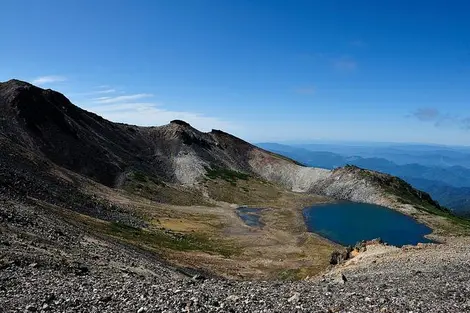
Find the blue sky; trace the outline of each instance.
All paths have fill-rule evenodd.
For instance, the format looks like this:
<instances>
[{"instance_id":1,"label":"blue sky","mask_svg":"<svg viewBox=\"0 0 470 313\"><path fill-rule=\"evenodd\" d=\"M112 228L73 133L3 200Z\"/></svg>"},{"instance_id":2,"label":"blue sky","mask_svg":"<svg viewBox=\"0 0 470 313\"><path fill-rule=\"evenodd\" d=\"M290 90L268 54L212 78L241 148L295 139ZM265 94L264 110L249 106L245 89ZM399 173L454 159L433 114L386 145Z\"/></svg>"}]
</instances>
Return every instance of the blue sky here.
<instances>
[{"instance_id":1,"label":"blue sky","mask_svg":"<svg viewBox=\"0 0 470 313\"><path fill-rule=\"evenodd\" d=\"M416 142L470 145L470 1L238 1L170 0L166 1L54 0L1 0L0 23L0 81L17 78L62 92L78 105L112 120L142 125L162 125L175 118L184 119L202 130L223 129L251 141L277 141L344 140Z\"/></svg>"}]
</instances>

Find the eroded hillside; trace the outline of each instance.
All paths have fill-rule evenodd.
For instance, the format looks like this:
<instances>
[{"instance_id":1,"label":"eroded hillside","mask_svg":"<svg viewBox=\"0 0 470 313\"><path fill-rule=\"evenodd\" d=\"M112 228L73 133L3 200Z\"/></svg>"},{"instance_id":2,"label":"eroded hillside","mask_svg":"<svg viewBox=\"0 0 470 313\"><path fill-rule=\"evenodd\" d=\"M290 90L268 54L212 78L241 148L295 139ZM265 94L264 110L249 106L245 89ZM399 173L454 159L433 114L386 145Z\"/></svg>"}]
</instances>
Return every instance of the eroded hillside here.
<instances>
[{"instance_id":1,"label":"eroded hillside","mask_svg":"<svg viewBox=\"0 0 470 313\"><path fill-rule=\"evenodd\" d=\"M348 285L343 279L323 280L317 276L329 269L332 251L344 248L306 230L300 209L316 203L344 200L381 204L412 216L434 228L434 235L468 234L468 222L454 217L426 194L391 176L354 167L344 167L332 171L304 166L282 156L268 152L220 130L204 133L179 120L157 127L141 127L111 122L75 106L63 95L51 90L45 90L17 80L0 83L0 301L6 311L130 311L146 312L179 311L264 311L321 310L340 311L366 297L385 297L381 303L386 309L399 310L409 306L406 295L398 301L377 290L377 281L348 266ZM439 283L445 281L453 288L455 281L469 276L465 270L459 277L455 270L448 280L435 279L435 270L442 268L431 259L425 278L434 284L422 294L424 298L434 293ZM246 225L237 214L237 208L242 205L264 209L259 214L260 226ZM449 259L449 266L459 271L464 267L461 259L469 253L461 244L446 245L455 257ZM297 280L315 276L314 282L260 282L256 280ZM397 282L420 279L399 271L386 276L400 275ZM459 297L449 304L464 308L466 304ZM364 294L348 294L359 285ZM380 306L368 306L366 311L376 311ZM235 282L226 278L255 281Z\"/></svg>"}]
</instances>

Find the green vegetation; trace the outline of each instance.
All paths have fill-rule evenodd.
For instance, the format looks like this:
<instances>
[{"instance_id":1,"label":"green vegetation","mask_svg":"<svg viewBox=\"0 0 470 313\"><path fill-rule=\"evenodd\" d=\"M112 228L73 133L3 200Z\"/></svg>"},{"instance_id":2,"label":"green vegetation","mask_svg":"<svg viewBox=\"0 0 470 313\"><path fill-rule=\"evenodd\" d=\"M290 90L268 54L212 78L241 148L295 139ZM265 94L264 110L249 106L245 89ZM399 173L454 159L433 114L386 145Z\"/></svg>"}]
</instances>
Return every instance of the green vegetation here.
<instances>
[{"instance_id":1,"label":"green vegetation","mask_svg":"<svg viewBox=\"0 0 470 313\"><path fill-rule=\"evenodd\" d=\"M147 182L147 177L141 172L134 172L133 174L133 178L137 181L142 182Z\"/></svg>"},{"instance_id":2,"label":"green vegetation","mask_svg":"<svg viewBox=\"0 0 470 313\"><path fill-rule=\"evenodd\" d=\"M120 222L114 222L110 223L105 223L101 229L106 234L144 248L158 252L163 248L178 251L200 251L218 254L229 257L235 254L236 250L232 243L221 241L223 240L211 240L207 235L199 233L189 234L185 234L169 231L151 229L153 230L142 229L133 227Z\"/></svg>"},{"instance_id":3,"label":"green vegetation","mask_svg":"<svg viewBox=\"0 0 470 313\"><path fill-rule=\"evenodd\" d=\"M430 195L414 188L408 183L400 178L381 173L363 169L348 164L345 168L357 171L364 178L379 185L385 192L396 196L397 201L404 204L410 204L425 212L443 217L449 220L454 226L458 226L457 229L447 229L447 231L454 233L466 233L470 232L470 219L465 218L454 215L448 208L442 206L437 202L432 199Z\"/></svg>"},{"instance_id":4,"label":"green vegetation","mask_svg":"<svg viewBox=\"0 0 470 313\"><path fill-rule=\"evenodd\" d=\"M437 202L432 199L430 195L414 188L405 181L397 177L381 173L363 169L354 166L348 165L344 168L355 170L360 176L381 187L384 191L397 197L399 202L415 205L428 212L440 215L444 213L451 213L448 209L440 206Z\"/></svg>"},{"instance_id":5,"label":"green vegetation","mask_svg":"<svg viewBox=\"0 0 470 313\"><path fill-rule=\"evenodd\" d=\"M275 153L265 150L265 152L275 157L282 159L286 161L291 162L296 165L303 166L301 167L305 167L308 166L304 164L290 158L286 156L276 153Z\"/></svg>"},{"instance_id":6,"label":"green vegetation","mask_svg":"<svg viewBox=\"0 0 470 313\"><path fill-rule=\"evenodd\" d=\"M407 183L399 178L393 177L394 183L383 186L386 191L397 196L397 200L403 203L413 205L417 208L426 212L447 218L451 223L470 229L470 220L455 215L447 208L441 206L435 201L428 194L415 189Z\"/></svg>"},{"instance_id":7,"label":"green vegetation","mask_svg":"<svg viewBox=\"0 0 470 313\"><path fill-rule=\"evenodd\" d=\"M247 174L240 172L212 165L211 167L205 167L206 172L206 176L211 179L215 179L219 178L231 183L232 185L236 185L237 180L248 180L250 176Z\"/></svg>"},{"instance_id":8,"label":"green vegetation","mask_svg":"<svg viewBox=\"0 0 470 313\"><path fill-rule=\"evenodd\" d=\"M259 179L253 178L254 179L242 180L238 180L237 183L225 180L217 180L209 179L205 184L210 198L219 201L223 201L229 203L234 203L258 206L263 207L271 205L281 197L283 193L278 187L272 184L266 184Z\"/></svg>"},{"instance_id":9,"label":"green vegetation","mask_svg":"<svg viewBox=\"0 0 470 313\"><path fill-rule=\"evenodd\" d=\"M159 203L165 203L177 205L205 205L210 206L211 204L206 201L200 192L186 188L172 186L171 184L167 184L153 176L146 175L145 173L139 171L135 171L130 175L129 175L122 188L130 194L139 196L153 201Z\"/></svg>"},{"instance_id":10,"label":"green vegetation","mask_svg":"<svg viewBox=\"0 0 470 313\"><path fill-rule=\"evenodd\" d=\"M149 176L144 173L140 171L135 171L132 173L132 177L134 180L142 183L151 182L159 186L165 186L165 185L162 181L158 179L153 176Z\"/></svg>"},{"instance_id":11,"label":"green vegetation","mask_svg":"<svg viewBox=\"0 0 470 313\"><path fill-rule=\"evenodd\" d=\"M301 269L288 269L280 271L277 278L281 280L299 280L303 278L301 275Z\"/></svg>"}]
</instances>

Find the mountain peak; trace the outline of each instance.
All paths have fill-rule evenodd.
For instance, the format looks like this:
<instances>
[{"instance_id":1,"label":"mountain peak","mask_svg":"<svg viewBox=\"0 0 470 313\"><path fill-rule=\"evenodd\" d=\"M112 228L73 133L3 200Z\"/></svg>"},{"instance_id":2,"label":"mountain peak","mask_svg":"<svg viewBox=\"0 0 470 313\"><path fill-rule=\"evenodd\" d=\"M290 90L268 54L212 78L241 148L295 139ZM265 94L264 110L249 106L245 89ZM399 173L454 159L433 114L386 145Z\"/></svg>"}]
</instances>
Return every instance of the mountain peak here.
<instances>
[{"instance_id":1,"label":"mountain peak","mask_svg":"<svg viewBox=\"0 0 470 313\"><path fill-rule=\"evenodd\" d=\"M175 119L175 120L170 121L170 124L175 124L187 127L191 127L192 126L188 123L182 120Z\"/></svg>"},{"instance_id":2,"label":"mountain peak","mask_svg":"<svg viewBox=\"0 0 470 313\"><path fill-rule=\"evenodd\" d=\"M27 82L16 79L12 79L6 82L0 83L0 107L10 112L10 114L18 114L27 123L38 123L42 120L49 119L60 115L58 111L65 111L69 110L76 111L80 110L79 108L74 106L63 94L49 89L43 89Z\"/></svg>"},{"instance_id":3,"label":"mountain peak","mask_svg":"<svg viewBox=\"0 0 470 313\"><path fill-rule=\"evenodd\" d=\"M19 80L15 79L11 79L11 80L4 82L0 82L0 97L2 97L4 102L9 102L13 100L17 97L24 91L30 90L34 89L41 90L40 88L36 87L31 84L24 81Z\"/></svg>"},{"instance_id":4,"label":"mountain peak","mask_svg":"<svg viewBox=\"0 0 470 313\"><path fill-rule=\"evenodd\" d=\"M11 79L5 82L0 82L0 85L15 86L33 86L33 85L25 81L24 81L17 79Z\"/></svg>"}]
</instances>

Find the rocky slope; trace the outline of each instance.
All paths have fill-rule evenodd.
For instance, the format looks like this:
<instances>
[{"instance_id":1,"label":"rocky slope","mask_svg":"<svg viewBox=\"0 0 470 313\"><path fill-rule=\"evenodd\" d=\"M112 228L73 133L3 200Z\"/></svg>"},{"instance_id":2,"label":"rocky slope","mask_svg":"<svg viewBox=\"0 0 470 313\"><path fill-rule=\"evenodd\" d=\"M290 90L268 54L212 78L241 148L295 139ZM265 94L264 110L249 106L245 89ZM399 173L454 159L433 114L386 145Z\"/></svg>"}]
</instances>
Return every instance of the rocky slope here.
<instances>
[{"instance_id":1,"label":"rocky slope","mask_svg":"<svg viewBox=\"0 0 470 313\"><path fill-rule=\"evenodd\" d=\"M45 90L17 80L13 80L0 84L0 107L2 114L0 121L0 132L5 150L10 150L10 154L18 154L17 147L21 147L32 158L37 158L84 176L111 187L121 187L130 173L141 172L159 181L193 186L197 186L210 170L226 170L240 172L273 182L291 190L301 192L312 192L329 196L333 198L381 204L386 203L388 198L398 196L406 203L412 204L424 194L417 191L411 191L413 197L403 197L393 194L398 190L411 188L404 182L396 180L399 188L385 188L391 180L390 176L374 172L344 168L333 171L303 166L291 160L256 147L238 138L219 130L214 130L208 133L201 132L182 121L174 121L167 125L156 127L142 127L113 123L75 106L60 93L50 90ZM431 200L428 204L440 211L439 205Z\"/></svg>"},{"instance_id":2,"label":"rocky slope","mask_svg":"<svg viewBox=\"0 0 470 313\"><path fill-rule=\"evenodd\" d=\"M470 250L467 239L450 239L446 245L425 245L415 248L391 248L384 251L370 249L358 265L347 264L312 280L292 282L234 281L181 274L143 251L132 249L118 242L92 235L73 225L58 213L45 212L38 208L0 200L0 312L274 312L349 312L353 313L382 312L468 312L470 308Z\"/></svg>"}]
</instances>

